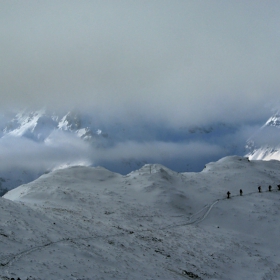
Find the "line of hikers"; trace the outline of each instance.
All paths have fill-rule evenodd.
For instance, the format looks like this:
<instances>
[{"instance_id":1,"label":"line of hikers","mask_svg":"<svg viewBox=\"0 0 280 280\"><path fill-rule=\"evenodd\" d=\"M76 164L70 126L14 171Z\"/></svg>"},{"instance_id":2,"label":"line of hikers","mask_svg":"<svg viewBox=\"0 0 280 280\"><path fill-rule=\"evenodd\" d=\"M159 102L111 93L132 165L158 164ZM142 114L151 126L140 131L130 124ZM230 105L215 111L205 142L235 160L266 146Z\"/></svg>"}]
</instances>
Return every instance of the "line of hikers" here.
<instances>
[{"instance_id":1,"label":"line of hikers","mask_svg":"<svg viewBox=\"0 0 280 280\"><path fill-rule=\"evenodd\" d=\"M270 184L268 187L268 191L271 191L272 190L272 186ZM227 198L229 199L231 194L228 190L227 194ZM261 186L258 186L258 191L260 194L261 190ZM240 196L244 195L243 194L243 192L241 188L240 190ZM277 185L279 192L280 190L280 184L278 185Z\"/></svg>"}]
</instances>

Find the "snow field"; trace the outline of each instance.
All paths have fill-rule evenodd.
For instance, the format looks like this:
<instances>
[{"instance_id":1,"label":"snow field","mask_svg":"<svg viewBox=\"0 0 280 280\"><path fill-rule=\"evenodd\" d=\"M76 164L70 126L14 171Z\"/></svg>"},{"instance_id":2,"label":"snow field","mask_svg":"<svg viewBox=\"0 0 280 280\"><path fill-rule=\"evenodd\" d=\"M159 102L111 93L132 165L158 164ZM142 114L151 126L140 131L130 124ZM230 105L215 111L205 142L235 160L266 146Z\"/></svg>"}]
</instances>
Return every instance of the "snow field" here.
<instances>
[{"instance_id":1,"label":"snow field","mask_svg":"<svg viewBox=\"0 0 280 280\"><path fill-rule=\"evenodd\" d=\"M226 157L215 163L209 163L201 173L177 173L161 165L145 165L140 169L124 176L109 171L101 167L73 167L43 175L39 179L8 192L0 201L0 276L25 279L30 276L37 279L193 279L276 279L280 273L280 261L278 236L280 228L279 209L280 192L275 189L280 180L280 163L276 161L267 162L253 161L240 157ZM233 194L230 199L225 198L228 190ZM258 193L257 186L262 185L263 193ZM270 184L274 187L272 192L266 191ZM243 196L239 196L239 188L243 188Z\"/></svg>"}]
</instances>

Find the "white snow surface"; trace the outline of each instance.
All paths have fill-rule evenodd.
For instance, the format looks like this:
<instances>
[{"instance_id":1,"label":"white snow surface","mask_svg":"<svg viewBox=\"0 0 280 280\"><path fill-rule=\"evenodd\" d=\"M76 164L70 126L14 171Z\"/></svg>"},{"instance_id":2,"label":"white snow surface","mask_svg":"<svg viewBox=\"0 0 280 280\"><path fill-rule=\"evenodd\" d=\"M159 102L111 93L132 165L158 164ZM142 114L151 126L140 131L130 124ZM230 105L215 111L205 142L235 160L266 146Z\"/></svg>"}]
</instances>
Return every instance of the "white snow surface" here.
<instances>
[{"instance_id":1,"label":"white snow surface","mask_svg":"<svg viewBox=\"0 0 280 280\"><path fill-rule=\"evenodd\" d=\"M201 173L178 173L158 164L149 164L125 176L111 172L101 167L72 167L47 174L30 183L9 191L0 201L0 279L28 279L196 279L279 279L280 271L280 245L279 241L280 223L280 191L276 188L280 181L280 161L250 161L246 158L234 156L224 158L214 163L209 163ZM226 198L227 191L231 191L231 199ZM262 192L258 193L258 185L262 186ZM268 185L272 185L272 192L268 191ZM239 189L243 189L243 196L239 195Z\"/></svg>"}]
</instances>

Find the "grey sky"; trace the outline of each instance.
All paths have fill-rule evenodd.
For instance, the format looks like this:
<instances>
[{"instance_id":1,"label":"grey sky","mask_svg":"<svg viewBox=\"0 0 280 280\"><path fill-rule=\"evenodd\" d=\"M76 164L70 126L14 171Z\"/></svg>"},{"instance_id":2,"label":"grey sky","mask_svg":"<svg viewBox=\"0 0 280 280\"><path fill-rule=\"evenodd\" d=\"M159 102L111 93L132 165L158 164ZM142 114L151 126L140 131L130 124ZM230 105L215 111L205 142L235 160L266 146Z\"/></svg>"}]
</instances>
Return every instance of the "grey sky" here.
<instances>
[{"instance_id":1,"label":"grey sky","mask_svg":"<svg viewBox=\"0 0 280 280\"><path fill-rule=\"evenodd\" d=\"M31 105L41 107L45 105L57 107L81 107L102 112L104 118L119 118L127 121L142 118L164 122L168 125L179 126L193 124L206 124L217 121L236 123L267 118L270 107L279 105L280 74L280 1L224 1L220 0L206 1L112 1L51 1L18 1L0 1L0 73L1 77L0 90L2 108Z\"/></svg>"}]
</instances>

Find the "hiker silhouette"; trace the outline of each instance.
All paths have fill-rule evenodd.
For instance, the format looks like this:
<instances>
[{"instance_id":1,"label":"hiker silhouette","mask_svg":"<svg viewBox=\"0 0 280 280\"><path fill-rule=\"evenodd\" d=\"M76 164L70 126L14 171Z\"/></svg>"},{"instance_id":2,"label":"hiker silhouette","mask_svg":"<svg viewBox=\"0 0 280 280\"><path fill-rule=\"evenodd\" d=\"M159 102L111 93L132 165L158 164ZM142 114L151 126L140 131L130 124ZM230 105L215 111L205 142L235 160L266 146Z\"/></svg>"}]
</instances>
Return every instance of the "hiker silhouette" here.
<instances>
[{"instance_id":1,"label":"hiker silhouette","mask_svg":"<svg viewBox=\"0 0 280 280\"><path fill-rule=\"evenodd\" d=\"M272 188L270 184L268 188L269 190L270 191L271 191L271 187Z\"/></svg>"},{"instance_id":2,"label":"hiker silhouette","mask_svg":"<svg viewBox=\"0 0 280 280\"><path fill-rule=\"evenodd\" d=\"M227 195L228 200L230 198L230 194L231 194L228 190Z\"/></svg>"},{"instance_id":3,"label":"hiker silhouette","mask_svg":"<svg viewBox=\"0 0 280 280\"><path fill-rule=\"evenodd\" d=\"M261 186L259 186L258 189L259 192L261 192Z\"/></svg>"},{"instance_id":4,"label":"hiker silhouette","mask_svg":"<svg viewBox=\"0 0 280 280\"><path fill-rule=\"evenodd\" d=\"M243 192L241 188L240 191L240 196L242 196Z\"/></svg>"}]
</instances>

